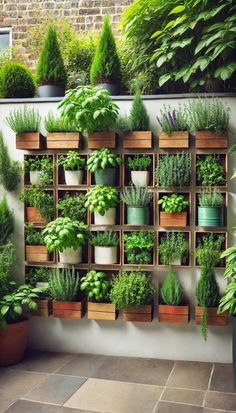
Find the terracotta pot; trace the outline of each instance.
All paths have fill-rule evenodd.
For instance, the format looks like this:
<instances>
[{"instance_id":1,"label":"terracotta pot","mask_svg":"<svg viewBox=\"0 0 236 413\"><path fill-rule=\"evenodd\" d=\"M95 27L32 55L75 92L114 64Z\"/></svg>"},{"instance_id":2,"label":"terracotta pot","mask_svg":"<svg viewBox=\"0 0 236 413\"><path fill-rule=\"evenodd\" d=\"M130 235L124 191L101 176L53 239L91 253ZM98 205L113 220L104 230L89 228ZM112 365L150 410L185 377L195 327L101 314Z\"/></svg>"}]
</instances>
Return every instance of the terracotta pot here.
<instances>
[{"instance_id":1,"label":"terracotta pot","mask_svg":"<svg viewBox=\"0 0 236 413\"><path fill-rule=\"evenodd\" d=\"M73 302L67 301L61 301L53 300L53 317L61 318L80 319L85 315L86 310L86 306L84 301Z\"/></svg>"},{"instance_id":2,"label":"terracotta pot","mask_svg":"<svg viewBox=\"0 0 236 413\"><path fill-rule=\"evenodd\" d=\"M81 147L81 137L79 133L80 132L51 132L47 134L47 148L50 149L77 149Z\"/></svg>"},{"instance_id":3,"label":"terracotta pot","mask_svg":"<svg viewBox=\"0 0 236 413\"><path fill-rule=\"evenodd\" d=\"M153 318L153 309L152 305L147 305L142 307L136 308L126 308L123 312L123 321L140 322L151 322Z\"/></svg>"},{"instance_id":4,"label":"terracotta pot","mask_svg":"<svg viewBox=\"0 0 236 413\"><path fill-rule=\"evenodd\" d=\"M226 130L226 132L221 134L217 134L216 132L208 130L209 131L196 131L195 134L196 142L195 144L196 148L200 149L223 148L228 148L228 134Z\"/></svg>"},{"instance_id":5,"label":"terracotta pot","mask_svg":"<svg viewBox=\"0 0 236 413\"><path fill-rule=\"evenodd\" d=\"M27 245L26 248L26 261L29 262L47 262L50 260L50 256L45 246L39 246L41 245L35 246Z\"/></svg>"},{"instance_id":6,"label":"terracotta pot","mask_svg":"<svg viewBox=\"0 0 236 413\"><path fill-rule=\"evenodd\" d=\"M186 227L187 225L187 211L185 211L178 213L169 213L162 211L160 213L160 226L165 227Z\"/></svg>"},{"instance_id":7,"label":"terracotta pot","mask_svg":"<svg viewBox=\"0 0 236 413\"><path fill-rule=\"evenodd\" d=\"M109 132L97 132L89 133L88 136L88 149L95 149L108 148L112 149L116 148L116 133L111 131L107 131Z\"/></svg>"},{"instance_id":8,"label":"terracotta pot","mask_svg":"<svg viewBox=\"0 0 236 413\"><path fill-rule=\"evenodd\" d=\"M123 137L123 148L128 149L137 149L141 148L148 149L152 148L152 132L150 131L131 131L126 133L125 133Z\"/></svg>"},{"instance_id":9,"label":"terracotta pot","mask_svg":"<svg viewBox=\"0 0 236 413\"><path fill-rule=\"evenodd\" d=\"M187 324L189 321L190 317L189 306L181 306L163 305L159 305L158 308L158 316L159 322L169 323L178 324Z\"/></svg>"},{"instance_id":10,"label":"terracotta pot","mask_svg":"<svg viewBox=\"0 0 236 413\"><path fill-rule=\"evenodd\" d=\"M118 313L114 304L108 303L104 303L88 302L88 319L93 320L116 320L118 315Z\"/></svg>"},{"instance_id":11,"label":"terracotta pot","mask_svg":"<svg viewBox=\"0 0 236 413\"><path fill-rule=\"evenodd\" d=\"M14 364L20 362L23 358L27 342L29 327L29 320L25 320L18 323L10 324L5 328L0 328L0 366L6 366Z\"/></svg>"},{"instance_id":12,"label":"terracotta pot","mask_svg":"<svg viewBox=\"0 0 236 413\"><path fill-rule=\"evenodd\" d=\"M47 221L40 213L37 208L33 207L26 207L26 219L28 223L39 224L44 225L48 222Z\"/></svg>"},{"instance_id":13,"label":"terracotta pot","mask_svg":"<svg viewBox=\"0 0 236 413\"><path fill-rule=\"evenodd\" d=\"M166 132L161 132L159 136L159 147L162 148L189 148L189 132L187 131L174 131L169 134L165 133Z\"/></svg>"},{"instance_id":14,"label":"terracotta pot","mask_svg":"<svg viewBox=\"0 0 236 413\"><path fill-rule=\"evenodd\" d=\"M207 325L220 326L224 326L228 324L228 314L229 313L225 312L218 314L217 312L218 308L216 307L208 307L207 310ZM203 307L197 306L195 308L195 322L197 325L201 324L201 317L203 313Z\"/></svg>"},{"instance_id":15,"label":"terracotta pot","mask_svg":"<svg viewBox=\"0 0 236 413\"><path fill-rule=\"evenodd\" d=\"M37 150L41 148L42 147L43 139L39 132L23 132L25 133L20 133L16 134L16 149L29 150Z\"/></svg>"}]
</instances>

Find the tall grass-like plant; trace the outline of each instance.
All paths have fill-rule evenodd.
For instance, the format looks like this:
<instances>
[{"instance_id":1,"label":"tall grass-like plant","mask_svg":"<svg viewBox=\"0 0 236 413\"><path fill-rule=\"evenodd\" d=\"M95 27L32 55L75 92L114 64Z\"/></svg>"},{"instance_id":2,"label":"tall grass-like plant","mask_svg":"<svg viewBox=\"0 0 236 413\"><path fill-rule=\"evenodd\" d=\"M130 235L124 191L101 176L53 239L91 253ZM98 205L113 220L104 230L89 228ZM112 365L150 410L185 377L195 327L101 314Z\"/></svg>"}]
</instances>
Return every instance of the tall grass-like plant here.
<instances>
[{"instance_id":1,"label":"tall grass-like plant","mask_svg":"<svg viewBox=\"0 0 236 413\"><path fill-rule=\"evenodd\" d=\"M153 194L146 188L141 187L131 186L132 187L128 187L124 188L120 195L121 199L126 205L134 207L145 207L151 202Z\"/></svg>"},{"instance_id":2,"label":"tall grass-like plant","mask_svg":"<svg viewBox=\"0 0 236 413\"><path fill-rule=\"evenodd\" d=\"M177 278L175 271L171 268L169 268L167 275L164 281L160 290L161 297L164 303L171 306L179 306L181 303L183 299L183 288L180 282Z\"/></svg>"},{"instance_id":3,"label":"tall grass-like plant","mask_svg":"<svg viewBox=\"0 0 236 413\"><path fill-rule=\"evenodd\" d=\"M0 72L0 98L30 98L34 97L35 93L35 86L34 82L33 77L29 69L23 64L11 61L1 67Z\"/></svg>"},{"instance_id":4,"label":"tall grass-like plant","mask_svg":"<svg viewBox=\"0 0 236 413\"><path fill-rule=\"evenodd\" d=\"M2 184L6 191L12 192L16 190L21 180L21 173L22 169L20 164L18 161L12 160L9 154L7 146L4 143L2 134L0 132L0 184Z\"/></svg>"},{"instance_id":5,"label":"tall grass-like plant","mask_svg":"<svg viewBox=\"0 0 236 413\"><path fill-rule=\"evenodd\" d=\"M202 207L220 207L223 205L224 201L223 195L222 195L218 189L214 188L211 192L211 190L202 191L199 196L199 205Z\"/></svg>"},{"instance_id":6,"label":"tall grass-like plant","mask_svg":"<svg viewBox=\"0 0 236 413\"><path fill-rule=\"evenodd\" d=\"M119 241L119 239L116 233L112 231L105 231L103 232L99 232L92 234L91 241L91 245L95 246L108 247L113 247L118 245Z\"/></svg>"},{"instance_id":7,"label":"tall grass-like plant","mask_svg":"<svg viewBox=\"0 0 236 413\"><path fill-rule=\"evenodd\" d=\"M179 104L178 109L173 109L169 106L164 105L163 110L161 108L160 113L160 117L157 116L157 120L162 129L162 131L168 134L169 134L174 131L185 131L189 129L188 118L186 108L184 108L180 105Z\"/></svg>"},{"instance_id":8,"label":"tall grass-like plant","mask_svg":"<svg viewBox=\"0 0 236 413\"><path fill-rule=\"evenodd\" d=\"M9 241L10 237L14 230L14 219L12 210L9 209L7 202L6 197L4 196L0 203L0 245L4 245Z\"/></svg>"},{"instance_id":9,"label":"tall grass-like plant","mask_svg":"<svg viewBox=\"0 0 236 413\"><path fill-rule=\"evenodd\" d=\"M230 109L217 99L210 100L205 98L200 98L189 103L189 117L190 125L191 129L196 131L203 130L213 130L219 134L228 130L229 126L229 119Z\"/></svg>"},{"instance_id":10,"label":"tall grass-like plant","mask_svg":"<svg viewBox=\"0 0 236 413\"><path fill-rule=\"evenodd\" d=\"M157 182L160 187L186 187L190 185L191 172L190 167L190 158L189 154L185 153L179 153L175 154L171 154L165 155L159 157L158 164L156 170L156 178Z\"/></svg>"},{"instance_id":11,"label":"tall grass-like plant","mask_svg":"<svg viewBox=\"0 0 236 413\"><path fill-rule=\"evenodd\" d=\"M79 289L79 276L75 272L74 268L71 269L67 268L56 268L50 280L50 289L51 295L55 300L62 301L76 301L78 295Z\"/></svg>"},{"instance_id":12,"label":"tall grass-like plant","mask_svg":"<svg viewBox=\"0 0 236 413\"><path fill-rule=\"evenodd\" d=\"M26 105L24 105L24 106L14 110L10 112L10 114L5 118L6 122L15 133L33 132L37 132L39 131L40 121L41 119L38 110L34 109L35 108L30 108Z\"/></svg>"},{"instance_id":13,"label":"tall grass-like plant","mask_svg":"<svg viewBox=\"0 0 236 413\"><path fill-rule=\"evenodd\" d=\"M141 94L137 93L134 98L131 109L130 116L131 126L132 130L137 131L148 131L150 128L150 120L148 115L147 110L141 98Z\"/></svg>"},{"instance_id":14,"label":"tall grass-like plant","mask_svg":"<svg viewBox=\"0 0 236 413\"><path fill-rule=\"evenodd\" d=\"M44 85L51 84L61 86L65 86L67 81L67 76L64 64L58 43L56 31L53 25L50 25L47 33L42 51L36 68L36 80L38 85Z\"/></svg>"},{"instance_id":15,"label":"tall grass-like plant","mask_svg":"<svg viewBox=\"0 0 236 413\"><path fill-rule=\"evenodd\" d=\"M79 131L75 124L70 121L66 118L59 116L55 115L53 112L49 112L47 116L44 121L45 128L47 132L75 132Z\"/></svg>"},{"instance_id":16,"label":"tall grass-like plant","mask_svg":"<svg viewBox=\"0 0 236 413\"><path fill-rule=\"evenodd\" d=\"M115 39L113 35L110 20L108 16L104 17L102 32L97 46L97 47L90 71L90 80L93 85L101 83L115 83L119 84L121 79L121 70L119 57L117 52L116 47Z\"/></svg>"}]
</instances>

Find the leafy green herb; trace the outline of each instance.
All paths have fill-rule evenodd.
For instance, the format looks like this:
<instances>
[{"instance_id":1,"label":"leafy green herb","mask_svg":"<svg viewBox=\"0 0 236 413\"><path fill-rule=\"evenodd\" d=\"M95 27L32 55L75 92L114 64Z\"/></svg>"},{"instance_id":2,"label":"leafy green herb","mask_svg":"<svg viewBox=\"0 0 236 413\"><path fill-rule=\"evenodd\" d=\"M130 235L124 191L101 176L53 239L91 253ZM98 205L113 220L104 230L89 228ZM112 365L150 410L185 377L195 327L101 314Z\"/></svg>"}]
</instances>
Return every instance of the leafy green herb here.
<instances>
[{"instance_id":1,"label":"leafy green herb","mask_svg":"<svg viewBox=\"0 0 236 413\"><path fill-rule=\"evenodd\" d=\"M49 112L47 116L44 120L45 128L47 132L52 132L50 133L57 132L78 132L78 129L74 122L72 122L65 118L59 115L58 116L53 113L54 112Z\"/></svg>"},{"instance_id":2,"label":"leafy green herb","mask_svg":"<svg viewBox=\"0 0 236 413\"><path fill-rule=\"evenodd\" d=\"M214 188L213 190L209 190L203 191L199 194L199 206L202 207L220 207L223 205L224 201L223 195L222 195L218 189Z\"/></svg>"},{"instance_id":3,"label":"leafy green herb","mask_svg":"<svg viewBox=\"0 0 236 413\"><path fill-rule=\"evenodd\" d=\"M105 273L101 271L90 270L85 276L81 278L81 283L80 287L81 291L86 291L88 296L89 301L101 302L105 302L109 301L109 293L111 288L111 284L110 283L107 279L107 277Z\"/></svg>"},{"instance_id":4,"label":"leafy green herb","mask_svg":"<svg viewBox=\"0 0 236 413\"><path fill-rule=\"evenodd\" d=\"M86 159L83 157L79 156L79 154L75 151L70 151L65 155L63 155L59 156L58 162L58 166L59 165L63 166L64 170L68 171L83 170L85 167Z\"/></svg>"},{"instance_id":5,"label":"leafy green herb","mask_svg":"<svg viewBox=\"0 0 236 413\"><path fill-rule=\"evenodd\" d=\"M180 260L181 264L186 264L188 258L189 250L189 245L184 233L179 231L170 231L161 236L160 243L158 247L158 251L160 258L160 263L163 265L168 265L172 262L176 260Z\"/></svg>"},{"instance_id":6,"label":"leafy green herb","mask_svg":"<svg viewBox=\"0 0 236 413\"><path fill-rule=\"evenodd\" d=\"M115 168L119 166L122 162L122 158L111 151L111 150L107 148L103 148L98 150L93 151L92 155L89 158L87 164L88 170L93 173L98 170L103 169L110 168L114 167Z\"/></svg>"},{"instance_id":7,"label":"leafy green herb","mask_svg":"<svg viewBox=\"0 0 236 413\"><path fill-rule=\"evenodd\" d=\"M138 207L146 207L151 201L153 196L151 192L146 188L140 187L130 186L132 187L127 187L123 189L120 196L122 201L127 205L129 206Z\"/></svg>"},{"instance_id":8,"label":"leafy green herb","mask_svg":"<svg viewBox=\"0 0 236 413\"><path fill-rule=\"evenodd\" d=\"M166 155L162 155L159 157L158 164L156 170L156 178L157 182L160 187L186 187L190 185L191 172L190 169L190 158L189 154L185 153L179 153L175 155L170 154Z\"/></svg>"},{"instance_id":9,"label":"leafy green herb","mask_svg":"<svg viewBox=\"0 0 236 413\"><path fill-rule=\"evenodd\" d=\"M110 231L105 231L103 232L97 232L92 234L91 241L91 245L95 246L108 247L113 247L118 245L119 241L119 239L116 232Z\"/></svg>"},{"instance_id":10,"label":"leafy green herb","mask_svg":"<svg viewBox=\"0 0 236 413\"><path fill-rule=\"evenodd\" d=\"M152 161L150 156L148 155L136 155L133 157L128 157L128 168L131 170L135 171L139 171L148 170L148 169L150 166Z\"/></svg>"},{"instance_id":11,"label":"leafy green herb","mask_svg":"<svg viewBox=\"0 0 236 413\"><path fill-rule=\"evenodd\" d=\"M159 199L158 204L162 206L162 210L169 213L175 213L179 212L179 213L185 210L189 204L189 202L183 195L177 194L173 194L169 196L165 195Z\"/></svg>"},{"instance_id":12,"label":"leafy green herb","mask_svg":"<svg viewBox=\"0 0 236 413\"><path fill-rule=\"evenodd\" d=\"M221 165L220 160L220 155L215 154L211 154L209 155L204 156L206 157L198 156L197 159L196 168L197 178L198 182L203 186L221 186L225 185L226 180L225 177L225 171L223 166Z\"/></svg>"},{"instance_id":13,"label":"leafy green herb","mask_svg":"<svg viewBox=\"0 0 236 413\"><path fill-rule=\"evenodd\" d=\"M44 192L41 188L35 185L31 185L22 192L21 192L19 197L20 201L21 201L27 204L28 206L37 208L42 216L50 221L53 217L54 213L54 202L53 197L54 196L49 193Z\"/></svg>"},{"instance_id":14,"label":"leafy green herb","mask_svg":"<svg viewBox=\"0 0 236 413\"><path fill-rule=\"evenodd\" d=\"M126 253L128 263L137 264L148 264L152 263L152 256L154 245L155 239L155 235L154 231L134 231L129 233L125 233L123 236L124 246L124 250Z\"/></svg>"},{"instance_id":15,"label":"leafy green herb","mask_svg":"<svg viewBox=\"0 0 236 413\"><path fill-rule=\"evenodd\" d=\"M67 217L71 219L71 220L78 221L86 223L87 217L87 212L85 204L86 203L86 199L85 195L81 194L76 195L71 195L67 192L64 197L59 199L57 206L58 209L61 217Z\"/></svg>"},{"instance_id":16,"label":"leafy green herb","mask_svg":"<svg viewBox=\"0 0 236 413\"><path fill-rule=\"evenodd\" d=\"M40 121L41 119L38 110L34 109L35 108L30 108L26 105L23 106L10 112L10 114L6 117L5 121L15 133L33 132L37 132L39 131Z\"/></svg>"},{"instance_id":17,"label":"leafy green herb","mask_svg":"<svg viewBox=\"0 0 236 413\"><path fill-rule=\"evenodd\" d=\"M85 208L89 208L90 212L97 212L101 215L104 216L106 211L107 211L111 208L115 208L119 201L119 194L117 189L112 187L99 185L96 185L96 186L88 191L86 195L86 199Z\"/></svg>"}]
</instances>

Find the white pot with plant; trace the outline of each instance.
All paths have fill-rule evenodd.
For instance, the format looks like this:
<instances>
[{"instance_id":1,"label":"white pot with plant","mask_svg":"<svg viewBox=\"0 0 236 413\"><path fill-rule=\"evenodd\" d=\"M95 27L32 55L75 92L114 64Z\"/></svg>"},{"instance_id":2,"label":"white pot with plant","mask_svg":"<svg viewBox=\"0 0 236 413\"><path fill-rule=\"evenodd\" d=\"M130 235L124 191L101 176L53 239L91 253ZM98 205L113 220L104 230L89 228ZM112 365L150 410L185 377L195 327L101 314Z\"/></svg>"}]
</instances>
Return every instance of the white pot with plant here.
<instances>
[{"instance_id":1,"label":"white pot with plant","mask_svg":"<svg viewBox=\"0 0 236 413\"><path fill-rule=\"evenodd\" d=\"M91 213L94 213L94 225L116 225L116 205L118 204L119 200L118 190L115 188L107 186L98 185L88 191L86 195L86 199L85 207L88 208Z\"/></svg>"},{"instance_id":2,"label":"white pot with plant","mask_svg":"<svg viewBox=\"0 0 236 413\"><path fill-rule=\"evenodd\" d=\"M159 240L158 250L159 258L159 264L162 265L174 265L172 266L186 265L188 261L189 253L189 245L188 241L184 232L180 231L169 231L162 234Z\"/></svg>"},{"instance_id":3,"label":"white pot with plant","mask_svg":"<svg viewBox=\"0 0 236 413\"><path fill-rule=\"evenodd\" d=\"M44 230L43 233L45 236L44 240L46 245L49 252L58 251L59 253L60 262L64 264L76 264L82 262L82 245L84 245L87 240L88 234L88 226L78 221L71 220L70 218L66 217L65 218L61 217L49 223Z\"/></svg>"},{"instance_id":4,"label":"white pot with plant","mask_svg":"<svg viewBox=\"0 0 236 413\"><path fill-rule=\"evenodd\" d=\"M117 246L119 242L119 239L116 233L111 231L105 231L103 232L98 232L92 236L91 240L91 244L94 248L94 260L95 264L103 265L107 265L116 264L117 262Z\"/></svg>"},{"instance_id":5,"label":"white pot with plant","mask_svg":"<svg viewBox=\"0 0 236 413\"><path fill-rule=\"evenodd\" d=\"M70 151L65 155L61 155L58 160L58 165L61 165L64 169L65 179L66 185L74 186L81 185L83 181L83 176L85 165L86 159L83 157L79 156L79 154L75 151Z\"/></svg>"},{"instance_id":6,"label":"white pot with plant","mask_svg":"<svg viewBox=\"0 0 236 413\"><path fill-rule=\"evenodd\" d=\"M128 168L130 169L131 173L131 180L132 182L135 186L146 187L149 185L150 177L150 173L149 169L151 165L151 157L148 155L136 155L128 158Z\"/></svg>"},{"instance_id":7,"label":"white pot with plant","mask_svg":"<svg viewBox=\"0 0 236 413\"><path fill-rule=\"evenodd\" d=\"M44 155L46 156L27 156L24 162L24 171L25 173L29 173L30 183L30 184L35 185L51 185L53 180L53 161L52 156L48 155Z\"/></svg>"}]
</instances>

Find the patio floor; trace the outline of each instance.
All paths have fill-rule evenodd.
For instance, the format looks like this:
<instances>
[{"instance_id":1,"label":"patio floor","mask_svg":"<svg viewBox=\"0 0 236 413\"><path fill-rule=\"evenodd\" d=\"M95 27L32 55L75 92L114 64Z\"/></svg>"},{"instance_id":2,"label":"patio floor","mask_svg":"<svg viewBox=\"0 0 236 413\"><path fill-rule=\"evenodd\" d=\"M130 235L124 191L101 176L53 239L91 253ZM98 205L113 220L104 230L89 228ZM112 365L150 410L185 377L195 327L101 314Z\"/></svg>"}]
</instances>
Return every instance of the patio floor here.
<instances>
[{"instance_id":1,"label":"patio floor","mask_svg":"<svg viewBox=\"0 0 236 413\"><path fill-rule=\"evenodd\" d=\"M176 362L164 360L103 356L99 355L50 353L35 352L28 355L25 361L14 366L0 369L0 412L15 413L215 413L236 411L236 391L232 382L232 366L227 364L219 364L192 362Z\"/></svg>"}]
</instances>

